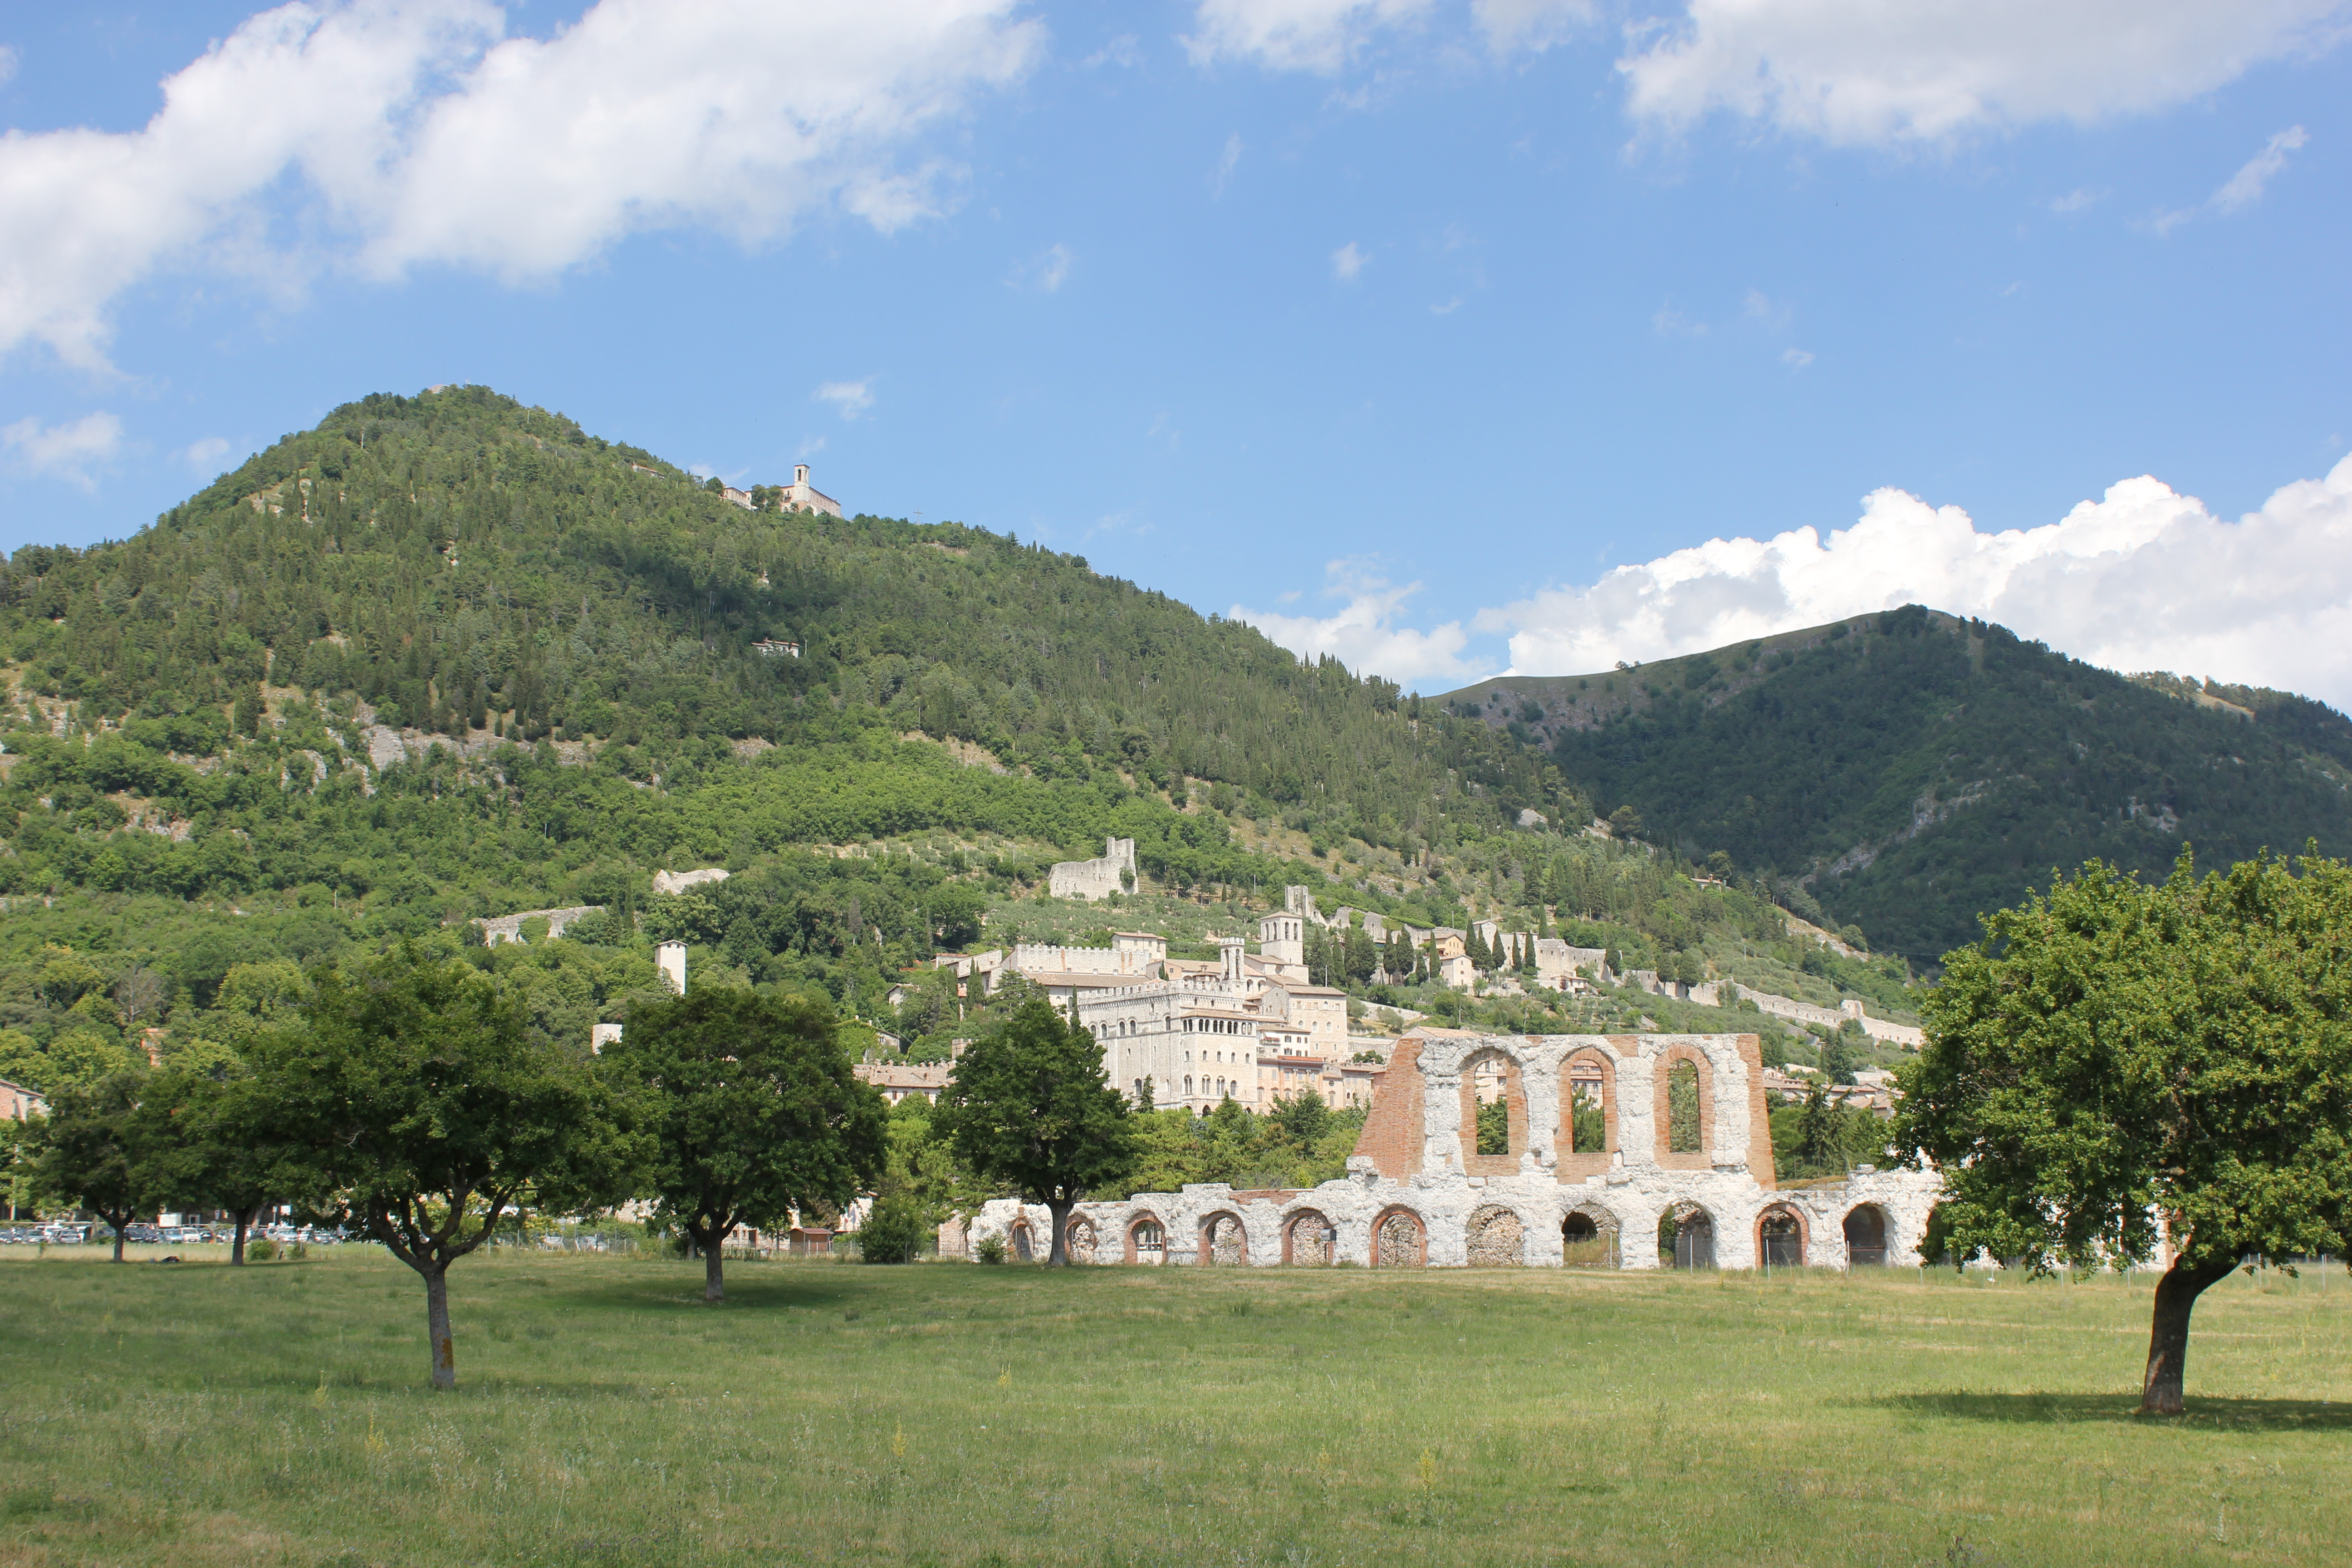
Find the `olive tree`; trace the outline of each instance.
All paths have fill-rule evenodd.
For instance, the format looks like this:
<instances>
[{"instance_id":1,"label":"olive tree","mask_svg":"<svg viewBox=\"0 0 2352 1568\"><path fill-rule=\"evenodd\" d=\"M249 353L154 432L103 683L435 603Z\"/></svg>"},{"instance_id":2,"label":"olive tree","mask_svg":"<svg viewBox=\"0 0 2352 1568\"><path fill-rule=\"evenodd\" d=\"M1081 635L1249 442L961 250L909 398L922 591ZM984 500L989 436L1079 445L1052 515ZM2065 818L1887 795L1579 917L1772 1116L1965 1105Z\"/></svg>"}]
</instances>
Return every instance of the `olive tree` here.
<instances>
[{"instance_id":1,"label":"olive tree","mask_svg":"<svg viewBox=\"0 0 2352 1568\"><path fill-rule=\"evenodd\" d=\"M569 1213L614 1203L630 1194L641 1149L630 1102L610 1091L588 1057L534 1038L525 1006L467 963L439 961L408 945L361 973L322 974L299 1026L258 1036L247 1048L307 1189L304 1205L330 1219L355 1225L422 1277L425 1289L433 1384L446 1389L457 1382L446 1276L454 1262L482 1246L505 1216L531 1205Z\"/></svg>"},{"instance_id":2,"label":"olive tree","mask_svg":"<svg viewBox=\"0 0 2352 1568\"><path fill-rule=\"evenodd\" d=\"M2186 853L2168 880L2148 886L2095 861L2016 908L1985 917L1986 939L1947 955L1945 978L1924 1006L1929 1042L1904 1076L1898 1144L1940 1164L1948 1191L1938 1214L1958 1256L2026 1257L2035 1270L2149 1262L2166 1244L2172 1254L2156 1287L2141 1410L2158 1415L2180 1412L2191 1311L2200 1294L2249 1259L2278 1265L2347 1246L2352 1197L2352 869L2337 860L2258 858L2199 880Z\"/></svg>"},{"instance_id":3,"label":"olive tree","mask_svg":"<svg viewBox=\"0 0 2352 1568\"><path fill-rule=\"evenodd\" d=\"M605 1048L606 1068L638 1089L652 1142L646 1180L662 1217L688 1235L706 1259L706 1300L724 1299L722 1246L739 1226L771 1228L815 1200L841 1206L877 1178L884 1161L886 1108L878 1091L856 1079L828 1002L803 996L772 997L742 988L700 987L691 995L633 1007L621 1040Z\"/></svg>"}]
</instances>

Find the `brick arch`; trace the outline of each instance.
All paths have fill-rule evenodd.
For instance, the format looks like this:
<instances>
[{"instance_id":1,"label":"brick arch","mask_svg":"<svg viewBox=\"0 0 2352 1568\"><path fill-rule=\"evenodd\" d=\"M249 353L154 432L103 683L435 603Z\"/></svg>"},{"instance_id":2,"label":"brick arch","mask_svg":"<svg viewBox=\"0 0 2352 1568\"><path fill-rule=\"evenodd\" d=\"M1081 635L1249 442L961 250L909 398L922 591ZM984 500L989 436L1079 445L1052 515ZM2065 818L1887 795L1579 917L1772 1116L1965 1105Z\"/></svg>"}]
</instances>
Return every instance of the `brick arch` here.
<instances>
[{"instance_id":1,"label":"brick arch","mask_svg":"<svg viewBox=\"0 0 2352 1568\"><path fill-rule=\"evenodd\" d=\"M1717 1267L1717 1254L1720 1244L1720 1228L1712 1209L1693 1200L1680 1199L1670 1203L1661 1215L1660 1251L1665 1253L1670 1244L1663 1234L1671 1219L1675 1235L1671 1268L1709 1269ZM1686 1235L1690 1239L1686 1247L1683 1239Z\"/></svg>"},{"instance_id":2,"label":"brick arch","mask_svg":"<svg viewBox=\"0 0 2352 1568\"><path fill-rule=\"evenodd\" d=\"M1811 1237L1811 1221L1802 1209L1790 1203L1777 1202L1766 1205L1757 1216L1753 1229L1755 1254L1759 1266L1767 1266L1781 1261L1802 1265L1810 1257ZM1795 1258L1790 1260L1776 1260L1768 1257L1766 1236L1767 1224L1783 1218L1793 1220L1796 1228Z\"/></svg>"},{"instance_id":3,"label":"brick arch","mask_svg":"<svg viewBox=\"0 0 2352 1568\"><path fill-rule=\"evenodd\" d=\"M1589 1258L1571 1266L1589 1267L1617 1267L1622 1261L1619 1250L1622 1247L1622 1225L1618 1215L1605 1205L1595 1201L1574 1205L1561 1215L1563 1266L1570 1266L1564 1251L1569 1247L1605 1242L1613 1237L1618 1241L1611 1247L1605 1263ZM1571 1227L1589 1231L1589 1235L1571 1236Z\"/></svg>"},{"instance_id":4,"label":"brick arch","mask_svg":"<svg viewBox=\"0 0 2352 1568\"><path fill-rule=\"evenodd\" d=\"M1570 1051L1561 1064L1559 1089L1559 1122L1555 1150L1557 1175L1560 1181L1578 1181L1608 1169L1611 1157L1620 1147L1617 1060L1611 1053L1591 1046L1580 1046ZM1581 1060L1599 1064L1605 1133L1603 1147L1595 1151L1573 1147L1571 1068Z\"/></svg>"},{"instance_id":5,"label":"brick arch","mask_svg":"<svg viewBox=\"0 0 2352 1568\"><path fill-rule=\"evenodd\" d=\"M1318 1266L1337 1263L1338 1240L1337 1228L1321 1211L1302 1208L1285 1217L1281 1232L1281 1261L1286 1265Z\"/></svg>"},{"instance_id":6,"label":"brick arch","mask_svg":"<svg viewBox=\"0 0 2352 1568\"><path fill-rule=\"evenodd\" d=\"M1465 1173L1474 1175L1511 1175L1519 1170L1519 1157L1529 1146L1524 1078L1521 1064L1510 1051L1489 1044L1467 1053L1459 1063L1460 1134ZM1503 1096L1507 1123L1507 1153L1499 1155L1482 1155L1475 1152L1477 1102L1475 1081L1476 1067L1491 1060L1503 1066Z\"/></svg>"},{"instance_id":7,"label":"brick arch","mask_svg":"<svg viewBox=\"0 0 2352 1568\"><path fill-rule=\"evenodd\" d=\"M1466 1226L1467 1264L1471 1267L1517 1267L1525 1265L1527 1225L1520 1215L1507 1205L1492 1204L1481 1206L1472 1214Z\"/></svg>"},{"instance_id":8,"label":"brick arch","mask_svg":"<svg viewBox=\"0 0 2352 1568\"><path fill-rule=\"evenodd\" d=\"M1130 1264L1147 1261L1164 1262L1166 1255L1167 1226L1155 1214L1147 1210L1131 1215L1124 1230L1124 1259ZM1160 1245L1152 1255L1146 1257L1149 1250L1139 1244L1139 1233L1148 1226L1157 1231Z\"/></svg>"},{"instance_id":9,"label":"brick arch","mask_svg":"<svg viewBox=\"0 0 2352 1568\"><path fill-rule=\"evenodd\" d=\"M1092 1220L1082 1215L1073 1215L1065 1229L1066 1245L1070 1260L1087 1265L1095 1262L1099 1241L1099 1231Z\"/></svg>"},{"instance_id":10,"label":"brick arch","mask_svg":"<svg viewBox=\"0 0 2352 1568\"><path fill-rule=\"evenodd\" d=\"M1654 1158L1662 1169L1706 1169L1712 1165L1717 1118L1713 1102L1715 1067L1703 1052L1685 1042L1668 1046L1654 1061ZM1669 1085L1677 1063L1690 1061L1696 1071L1698 1110L1698 1149L1673 1153L1669 1131Z\"/></svg>"},{"instance_id":11,"label":"brick arch","mask_svg":"<svg viewBox=\"0 0 2352 1568\"><path fill-rule=\"evenodd\" d=\"M1219 1209L1202 1217L1197 1227L1197 1264L1205 1267L1223 1261L1244 1266L1250 1261L1246 1229L1238 1215L1230 1209ZM1237 1255L1221 1261L1215 1255L1217 1227L1222 1221L1232 1226L1231 1238L1237 1249Z\"/></svg>"},{"instance_id":12,"label":"brick arch","mask_svg":"<svg viewBox=\"0 0 2352 1568\"><path fill-rule=\"evenodd\" d=\"M1377 1216L1371 1228L1371 1262L1373 1267L1424 1267L1427 1260L1427 1235L1425 1223L1416 1212L1402 1205L1391 1205Z\"/></svg>"},{"instance_id":13,"label":"brick arch","mask_svg":"<svg viewBox=\"0 0 2352 1568\"><path fill-rule=\"evenodd\" d=\"M1025 1218L1016 1218L1008 1228L1007 1244L1015 1258L1022 1261L1034 1260L1035 1253L1033 1227Z\"/></svg>"}]
</instances>

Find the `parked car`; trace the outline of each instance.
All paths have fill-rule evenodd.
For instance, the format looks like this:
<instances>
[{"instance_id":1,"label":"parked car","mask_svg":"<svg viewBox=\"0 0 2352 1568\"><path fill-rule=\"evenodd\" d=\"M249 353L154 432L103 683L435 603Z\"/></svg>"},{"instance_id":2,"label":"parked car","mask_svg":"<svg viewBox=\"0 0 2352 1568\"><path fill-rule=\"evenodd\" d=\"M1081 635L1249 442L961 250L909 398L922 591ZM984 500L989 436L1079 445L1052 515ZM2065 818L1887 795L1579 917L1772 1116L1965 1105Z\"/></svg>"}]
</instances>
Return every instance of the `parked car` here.
<instances>
[{"instance_id":1,"label":"parked car","mask_svg":"<svg viewBox=\"0 0 2352 1568\"><path fill-rule=\"evenodd\" d=\"M163 1235L160 1228L152 1225L134 1223L127 1227L124 1233L124 1239L129 1242L152 1244L163 1240Z\"/></svg>"}]
</instances>

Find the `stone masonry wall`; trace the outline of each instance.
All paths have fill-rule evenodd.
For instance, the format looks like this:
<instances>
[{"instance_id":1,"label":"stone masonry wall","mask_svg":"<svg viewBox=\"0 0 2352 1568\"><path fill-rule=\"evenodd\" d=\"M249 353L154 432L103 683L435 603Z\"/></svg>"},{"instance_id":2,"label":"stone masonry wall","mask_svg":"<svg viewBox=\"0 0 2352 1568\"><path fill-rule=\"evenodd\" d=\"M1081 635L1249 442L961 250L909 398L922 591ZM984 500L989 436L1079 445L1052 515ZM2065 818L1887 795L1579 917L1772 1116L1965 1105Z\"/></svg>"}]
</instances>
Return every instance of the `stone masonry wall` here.
<instances>
[{"instance_id":1,"label":"stone masonry wall","mask_svg":"<svg viewBox=\"0 0 2352 1568\"><path fill-rule=\"evenodd\" d=\"M1049 893L1054 897L1097 900L1125 890L1136 869L1134 839L1107 839L1105 856L1093 860L1055 863L1049 873Z\"/></svg>"}]
</instances>

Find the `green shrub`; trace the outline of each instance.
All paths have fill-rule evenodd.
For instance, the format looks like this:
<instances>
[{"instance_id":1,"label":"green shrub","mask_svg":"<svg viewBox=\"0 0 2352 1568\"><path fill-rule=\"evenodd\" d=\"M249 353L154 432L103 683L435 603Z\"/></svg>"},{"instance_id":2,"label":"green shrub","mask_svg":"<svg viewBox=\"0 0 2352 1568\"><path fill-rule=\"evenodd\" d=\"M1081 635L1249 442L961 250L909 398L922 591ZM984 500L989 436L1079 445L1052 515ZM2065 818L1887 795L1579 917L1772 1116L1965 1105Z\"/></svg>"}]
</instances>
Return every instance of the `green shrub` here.
<instances>
[{"instance_id":1,"label":"green shrub","mask_svg":"<svg viewBox=\"0 0 2352 1568\"><path fill-rule=\"evenodd\" d=\"M267 1236L257 1236L249 1239L247 1246L245 1255L248 1261L268 1261L276 1257L278 1249L276 1244Z\"/></svg>"},{"instance_id":2,"label":"green shrub","mask_svg":"<svg viewBox=\"0 0 2352 1568\"><path fill-rule=\"evenodd\" d=\"M920 1252L928 1229L919 1203L909 1194L891 1194L878 1198L858 1234L861 1258L864 1262L894 1264L912 1261Z\"/></svg>"},{"instance_id":3,"label":"green shrub","mask_svg":"<svg viewBox=\"0 0 2352 1568\"><path fill-rule=\"evenodd\" d=\"M1006 1245L1001 1237L992 1236L982 1238L974 1247L973 1256L978 1262L987 1265L1001 1265L1005 1262L1007 1256Z\"/></svg>"}]
</instances>

